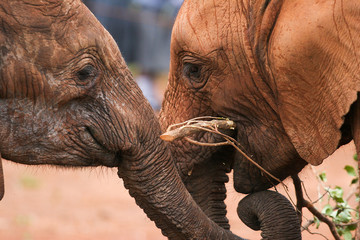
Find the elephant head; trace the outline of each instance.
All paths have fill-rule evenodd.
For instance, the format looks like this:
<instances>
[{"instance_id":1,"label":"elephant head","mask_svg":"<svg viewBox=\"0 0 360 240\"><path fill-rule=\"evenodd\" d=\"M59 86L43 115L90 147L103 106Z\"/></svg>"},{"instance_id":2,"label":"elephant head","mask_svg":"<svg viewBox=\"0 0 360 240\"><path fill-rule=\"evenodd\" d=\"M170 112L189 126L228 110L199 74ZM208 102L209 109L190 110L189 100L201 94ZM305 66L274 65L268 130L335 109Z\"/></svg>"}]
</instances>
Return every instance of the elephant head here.
<instances>
[{"instance_id":1,"label":"elephant head","mask_svg":"<svg viewBox=\"0 0 360 240\"><path fill-rule=\"evenodd\" d=\"M284 0L264 1L213 1L185 0L178 14L173 29L172 36L169 80L160 117L161 123L164 131L170 124L178 123L199 116L227 117L236 122L236 132L233 136L239 143L245 153L273 175L281 180L292 174L299 172L307 163L318 165L341 145L352 139L351 122L346 120L352 113L350 106L357 100L360 89L359 65L360 43L358 23L360 19L360 1L288 1ZM189 190L207 214L223 226L227 227L226 212L223 202L225 195L224 181L228 181L225 173L234 168L234 187L238 192L247 193L261 191L278 183L262 172L240 154L226 147L213 148L193 145L179 139L171 145L178 168ZM204 133L194 136L197 140L212 142L217 138L212 135Z\"/></svg>"},{"instance_id":2,"label":"elephant head","mask_svg":"<svg viewBox=\"0 0 360 240\"><path fill-rule=\"evenodd\" d=\"M209 219L195 203L183 184L177 172L169 151L159 137L161 131L157 118L134 81L113 39L80 0L52 0L24 1L10 0L0 2L0 156L15 162L34 165L47 164L62 166L96 166L117 167L119 176L123 178L125 186L138 204L163 232L167 236L172 239L239 239L228 231L221 228ZM4 185L1 177L0 186Z\"/></svg>"}]
</instances>

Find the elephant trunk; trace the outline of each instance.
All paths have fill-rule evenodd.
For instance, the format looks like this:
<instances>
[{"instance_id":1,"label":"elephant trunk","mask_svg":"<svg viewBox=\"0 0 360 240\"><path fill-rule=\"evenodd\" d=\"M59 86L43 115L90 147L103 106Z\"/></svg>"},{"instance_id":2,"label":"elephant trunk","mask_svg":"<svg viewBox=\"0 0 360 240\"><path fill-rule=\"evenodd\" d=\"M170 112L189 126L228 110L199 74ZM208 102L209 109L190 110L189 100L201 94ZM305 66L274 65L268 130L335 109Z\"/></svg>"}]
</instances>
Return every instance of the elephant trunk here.
<instances>
[{"instance_id":1,"label":"elephant trunk","mask_svg":"<svg viewBox=\"0 0 360 240\"><path fill-rule=\"evenodd\" d=\"M146 147L147 156L125 157L121 163L118 170L118 174L124 181L124 186L128 189L131 196L135 198L136 202L155 223L162 231L162 233L170 239L241 239L230 232L220 227L210 220L196 204L184 186L173 162L171 158L170 153L163 142L158 138Z\"/></svg>"},{"instance_id":2,"label":"elephant trunk","mask_svg":"<svg viewBox=\"0 0 360 240\"><path fill-rule=\"evenodd\" d=\"M164 235L171 239L242 239L223 229L210 220L197 205L185 187L176 169L175 164L165 143L160 138L161 131L159 122L150 106L133 80L130 72L126 69L116 66L112 68L122 70L107 78L114 82L104 85L96 100L98 107L90 106L88 110L89 132L96 142L103 148L111 153L111 157L103 156L104 165L118 168L118 175L123 179L125 187L129 190L130 195L135 198L136 202L161 230ZM124 61L119 58L119 62Z\"/></svg>"},{"instance_id":3,"label":"elephant trunk","mask_svg":"<svg viewBox=\"0 0 360 240\"><path fill-rule=\"evenodd\" d=\"M231 149L221 154L216 154L208 161L195 164L190 175L190 173L183 177L184 182L186 187L195 201L209 218L224 229L230 229L229 221L226 216L227 210L224 201L226 197L226 189L225 184L230 179L227 175L231 170L231 163L226 160L231 158L228 153L232 153Z\"/></svg>"},{"instance_id":4,"label":"elephant trunk","mask_svg":"<svg viewBox=\"0 0 360 240\"><path fill-rule=\"evenodd\" d=\"M262 191L247 196L239 202L237 210L238 215L240 218L246 225L254 230L262 230L261 236L265 239L271 240L275 239L280 240L296 240L301 239L300 222L298 217L294 209L288 200L280 194L272 191Z\"/></svg>"}]
</instances>

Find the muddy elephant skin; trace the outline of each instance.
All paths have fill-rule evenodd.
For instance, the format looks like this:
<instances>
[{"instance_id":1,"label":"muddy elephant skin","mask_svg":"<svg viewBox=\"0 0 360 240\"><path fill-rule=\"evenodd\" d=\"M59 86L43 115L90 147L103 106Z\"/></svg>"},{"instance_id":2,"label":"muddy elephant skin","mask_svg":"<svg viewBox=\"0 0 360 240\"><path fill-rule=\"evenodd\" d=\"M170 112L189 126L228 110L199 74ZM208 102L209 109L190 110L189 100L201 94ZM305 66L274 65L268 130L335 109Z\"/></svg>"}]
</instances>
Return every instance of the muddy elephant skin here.
<instances>
[{"instance_id":1,"label":"muddy elephant skin","mask_svg":"<svg viewBox=\"0 0 360 240\"><path fill-rule=\"evenodd\" d=\"M10 0L0 2L0 156L8 160L20 163L33 165L48 164L62 166L98 166L117 167L119 176L123 178L125 186L138 204L169 239L240 239L231 233L219 227L206 216L193 200L183 184L168 149L160 139L160 126L156 117L150 106L135 83L113 39L80 0L32 0L24 1Z\"/></svg>"},{"instance_id":2,"label":"muddy elephant skin","mask_svg":"<svg viewBox=\"0 0 360 240\"><path fill-rule=\"evenodd\" d=\"M292 174L298 173L307 163L318 165L341 145L351 141L357 128L354 123L360 121L352 117L357 109L350 110L351 105L357 101L360 88L359 66L360 46L359 29L358 24L360 20L360 2L355 0L349 1L293 1L289 0L259 1L214 1L186 0L178 14L173 29L172 36L169 80L160 117L163 131L171 124L177 123L200 116L227 117L236 122L237 128L234 136L244 152L277 178L283 179ZM277 183L244 158L241 154L225 147L214 148L199 146L179 140L171 144L172 152L185 184L196 200L210 217L224 227L228 227L225 207L223 203L226 192L222 182L227 181L226 173L234 168L234 187L238 192L247 193L256 192L269 188ZM222 140L204 133L192 137L199 141L212 142Z\"/></svg>"}]
</instances>

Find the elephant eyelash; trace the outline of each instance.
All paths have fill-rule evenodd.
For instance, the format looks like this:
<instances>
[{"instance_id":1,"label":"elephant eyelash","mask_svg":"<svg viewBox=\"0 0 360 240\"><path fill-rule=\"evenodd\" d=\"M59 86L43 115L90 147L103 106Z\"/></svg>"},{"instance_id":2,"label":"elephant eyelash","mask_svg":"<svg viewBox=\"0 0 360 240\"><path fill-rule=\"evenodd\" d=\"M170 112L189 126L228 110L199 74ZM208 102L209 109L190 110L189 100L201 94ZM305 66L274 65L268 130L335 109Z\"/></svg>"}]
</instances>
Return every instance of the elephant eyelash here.
<instances>
[{"instance_id":1,"label":"elephant eyelash","mask_svg":"<svg viewBox=\"0 0 360 240\"><path fill-rule=\"evenodd\" d=\"M191 63L185 62L182 67L183 75L186 80L186 82L192 89L199 90L205 86L207 82L208 78L208 71L207 71L205 66L197 63Z\"/></svg>"},{"instance_id":2,"label":"elephant eyelash","mask_svg":"<svg viewBox=\"0 0 360 240\"><path fill-rule=\"evenodd\" d=\"M205 58L197 56L193 54L185 53L181 56L182 61L181 68L181 73L185 82L191 89L195 90L199 90L203 88L206 84L210 75L209 66L211 66L210 59Z\"/></svg>"},{"instance_id":3,"label":"elephant eyelash","mask_svg":"<svg viewBox=\"0 0 360 240\"><path fill-rule=\"evenodd\" d=\"M76 67L72 69L72 74L73 78L75 81L79 86L84 86L88 87L93 85L102 73L101 68L101 64L98 59L93 55L85 54L87 55L83 55L82 59L78 62L74 64L75 66Z\"/></svg>"},{"instance_id":4,"label":"elephant eyelash","mask_svg":"<svg viewBox=\"0 0 360 240\"><path fill-rule=\"evenodd\" d=\"M90 64L88 64L86 65L76 72L76 74L77 82L82 85L86 85L96 79L98 75L98 70L92 65Z\"/></svg>"},{"instance_id":5,"label":"elephant eyelash","mask_svg":"<svg viewBox=\"0 0 360 240\"><path fill-rule=\"evenodd\" d=\"M195 81L201 77L202 66L198 64L188 63L184 63L183 68L183 73L186 77Z\"/></svg>"}]
</instances>

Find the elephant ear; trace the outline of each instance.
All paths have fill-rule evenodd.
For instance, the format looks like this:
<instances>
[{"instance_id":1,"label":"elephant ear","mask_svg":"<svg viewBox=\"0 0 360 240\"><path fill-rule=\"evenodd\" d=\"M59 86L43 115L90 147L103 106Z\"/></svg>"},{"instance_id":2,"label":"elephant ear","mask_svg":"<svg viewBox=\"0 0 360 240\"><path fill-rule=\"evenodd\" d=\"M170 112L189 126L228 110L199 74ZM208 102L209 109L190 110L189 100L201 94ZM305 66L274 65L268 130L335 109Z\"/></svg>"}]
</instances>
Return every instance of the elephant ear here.
<instances>
[{"instance_id":1,"label":"elephant ear","mask_svg":"<svg viewBox=\"0 0 360 240\"><path fill-rule=\"evenodd\" d=\"M354 12L346 11L352 6L346 6L342 9L338 6L313 6L309 7L301 5L305 9L297 10L297 6L292 3L284 3L270 39L268 51L268 63L270 67L270 74L276 86L276 96L278 103L278 112L285 130L300 156L309 163L313 165L321 164L323 160L337 149L341 136L340 128L344 122L345 115L349 112L350 106L357 100L357 94L360 90L359 66L360 60L360 38L354 37L359 35L357 24L360 20L360 6L353 6ZM345 11L346 20L342 16L339 11ZM334 21L328 21L334 17Z\"/></svg>"},{"instance_id":2,"label":"elephant ear","mask_svg":"<svg viewBox=\"0 0 360 240\"><path fill-rule=\"evenodd\" d=\"M344 80L346 84L342 84L334 82L334 85L322 86L317 84L311 85L307 84L312 81L317 82L315 79L299 79L294 78L286 80L279 85L279 114L285 130L290 138L292 143L301 157L309 163L313 165L317 165L321 164L323 160L334 152L338 147L341 136L340 128L344 122L344 117L349 110L351 105L356 99L356 94L355 87L349 87L350 83L349 79ZM291 83L292 81L301 82L308 88Z\"/></svg>"}]
</instances>

